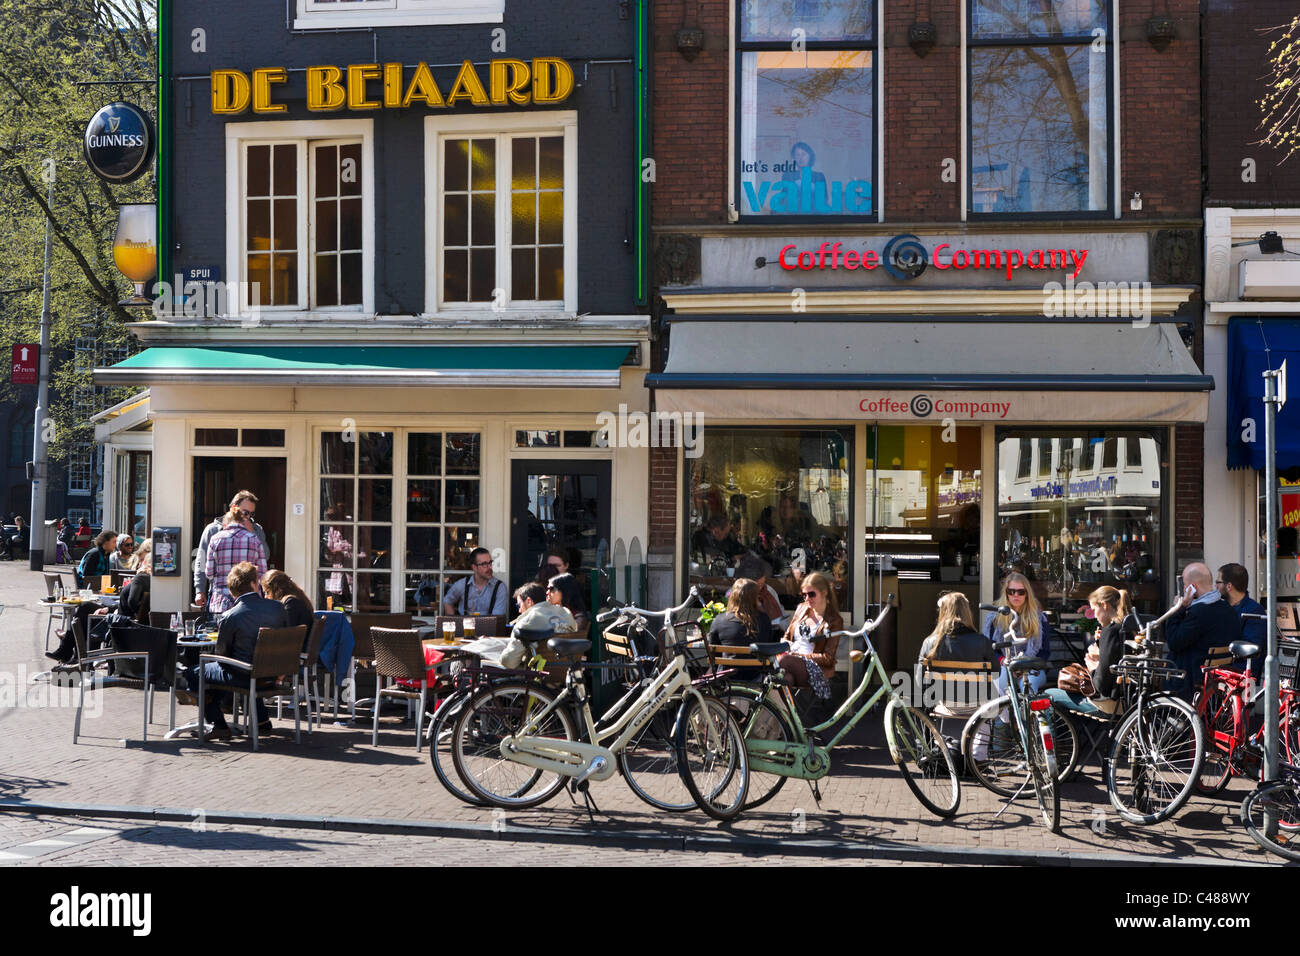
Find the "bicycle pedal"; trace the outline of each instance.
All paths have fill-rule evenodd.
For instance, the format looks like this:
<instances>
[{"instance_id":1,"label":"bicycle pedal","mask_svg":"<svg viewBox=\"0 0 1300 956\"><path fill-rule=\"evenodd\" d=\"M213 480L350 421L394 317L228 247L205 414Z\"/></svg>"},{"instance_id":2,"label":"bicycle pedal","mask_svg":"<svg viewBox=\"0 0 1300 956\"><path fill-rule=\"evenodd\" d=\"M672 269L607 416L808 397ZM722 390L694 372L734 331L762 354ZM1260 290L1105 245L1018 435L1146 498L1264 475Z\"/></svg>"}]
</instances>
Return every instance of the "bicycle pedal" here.
<instances>
[{"instance_id":1,"label":"bicycle pedal","mask_svg":"<svg viewBox=\"0 0 1300 956\"><path fill-rule=\"evenodd\" d=\"M589 777L604 770L607 765L607 761L605 757L596 755L593 759L589 767L580 774L575 777L575 783L585 790L587 783Z\"/></svg>"}]
</instances>

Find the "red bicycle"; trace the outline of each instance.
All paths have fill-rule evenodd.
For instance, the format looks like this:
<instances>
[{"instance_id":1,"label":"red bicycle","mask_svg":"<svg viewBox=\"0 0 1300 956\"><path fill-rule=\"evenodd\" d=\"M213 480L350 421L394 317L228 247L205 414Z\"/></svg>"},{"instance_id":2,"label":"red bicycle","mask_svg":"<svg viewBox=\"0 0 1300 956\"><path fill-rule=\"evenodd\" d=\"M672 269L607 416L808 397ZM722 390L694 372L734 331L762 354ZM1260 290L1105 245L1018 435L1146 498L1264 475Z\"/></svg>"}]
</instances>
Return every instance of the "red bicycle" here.
<instances>
[{"instance_id":1,"label":"red bicycle","mask_svg":"<svg viewBox=\"0 0 1300 956\"><path fill-rule=\"evenodd\" d=\"M1206 730L1205 757L1197 784L1198 791L1206 796L1221 793L1233 775L1260 778L1264 745L1263 726L1251 734L1251 704L1260 691L1247 666L1240 671L1230 668L1236 660L1243 663L1260 652L1258 645L1238 640L1226 648L1214 648L1205 664L1202 688L1196 692L1193 702ZM1290 764L1300 764L1300 697L1289 680L1280 688L1279 723L1283 757Z\"/></svg>"}]
</instances>

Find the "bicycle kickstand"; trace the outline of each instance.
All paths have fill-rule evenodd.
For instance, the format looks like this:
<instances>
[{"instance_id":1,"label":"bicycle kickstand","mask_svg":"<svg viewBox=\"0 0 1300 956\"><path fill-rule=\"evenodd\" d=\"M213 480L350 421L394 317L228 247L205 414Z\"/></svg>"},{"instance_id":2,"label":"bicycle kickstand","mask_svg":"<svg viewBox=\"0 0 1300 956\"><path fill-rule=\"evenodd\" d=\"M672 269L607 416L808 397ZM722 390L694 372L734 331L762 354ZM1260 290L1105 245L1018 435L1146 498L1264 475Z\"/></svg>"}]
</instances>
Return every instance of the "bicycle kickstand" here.
<instances>
[{"instance_id":1,"label":"bicycle kickstand","mask_svg":"<svg viewBox=\"0 0 1300 956\"><path fill-rule=\"evenodd\" d=\"M995 815L995 819L1001 816L1023 792L1030 783L1030 779L1027 779L1014 794L1004 800L1004 805Z\"/></svg>"},{"instance_id":2,"label":"bicycle kickstand","mask_svg":"<svg viewBox=\"0 0 1300 956\"><path fill-rule=\"evenodd\" d=\"M590 787L588 781L581 781L575 780L571 786L571 790L581 792L584 798L584 808L587 812L591 823L595 824L596 822L594 814L600 812L598 806L594 801L590 794ZM576 807L577 801L573 799L571 792L570 797Z\"/></svg>"},{"instance_id":3,"label":"bicycle kickstand","mask_svg":"<svg viewBox=\"0 0 1300 956\"><path fill-rule=\"evenodd\" d=\"M817 781L813 780L806 781L807 782L818 810L821 810L821 796L819 787Z\"/></svg>"}]
</instances>

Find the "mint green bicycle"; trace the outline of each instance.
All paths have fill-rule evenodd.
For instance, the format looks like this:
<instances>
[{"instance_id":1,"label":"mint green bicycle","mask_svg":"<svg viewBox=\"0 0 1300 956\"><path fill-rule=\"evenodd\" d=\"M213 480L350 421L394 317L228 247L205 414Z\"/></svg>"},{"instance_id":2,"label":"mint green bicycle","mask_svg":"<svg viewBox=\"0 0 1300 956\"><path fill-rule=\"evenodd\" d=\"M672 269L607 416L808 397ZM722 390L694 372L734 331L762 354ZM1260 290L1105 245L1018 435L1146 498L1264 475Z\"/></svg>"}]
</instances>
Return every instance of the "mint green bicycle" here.
<instances>
[{"instance_id":1,"label":"mint green bicycle","mask_svg":"<svg viewBox=\"0 0 1300 956\"><path fill-rule=\"evenodd\" d=\"M831 752L878 702L888 696L884 716L886 735L891 757L915 797L931 812L944 818L954 816L961 800L958 771L942 735L928 716L909 705L893 688L868 635L882 623L892 604L892 594L878 616L855 631L837 631L837 637L862 640L866 649L850 651L851 660L865 663L859 684L832 716L823 722L806 728L799 715L790 686L771 663L790 648L785 642L752 644L745 648L713 645L708 648L715 675L704 678L729 707L744 731L749 762L749 791L744 809L754 808L773 798L789 777L807 781L816 800L821 801L817 781L831 773ZM765 664L756 680L736 680L735 664ZM823 746L814 737L843 720L843 727Z\"/></svg>"}]
</instances>

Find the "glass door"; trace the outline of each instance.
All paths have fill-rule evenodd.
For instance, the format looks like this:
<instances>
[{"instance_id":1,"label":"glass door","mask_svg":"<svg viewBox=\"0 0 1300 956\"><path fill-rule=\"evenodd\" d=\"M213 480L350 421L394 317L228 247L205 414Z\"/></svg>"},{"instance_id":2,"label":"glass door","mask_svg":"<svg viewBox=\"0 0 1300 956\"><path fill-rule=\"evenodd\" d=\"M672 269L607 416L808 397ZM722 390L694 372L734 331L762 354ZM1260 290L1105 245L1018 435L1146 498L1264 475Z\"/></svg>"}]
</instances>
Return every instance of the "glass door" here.
<instances>
[{"instance_id":1,"label":"glass door","mask_svg":"<svg viewBox=\"0 0 1300 956\"><path fill-rule=\"evenodd\" d=\"M585 569L599 568L609 563L611 496L611 464L607 461L566 461L525 459L512 461L510 587L514 589L536 577L547 551L558 550L567 555L570 573Z\"/></svg>"},{"instance_id":2,"label":"glass door","mask_svg":"<svg viewBox=\"0 0 1300 956\"><path fill-rule=\"evenodd\" d=\"M980 427L915 425L867 426L866 480L867 504L866 552L868 616L874 616L891 592L897 599L891 625L874 641L888 669L909 669L915 661L924 639L934 627L938 597L949 590L966 594L978 627L980 515L982 487Z\"/></svg>"}]
</instances>

